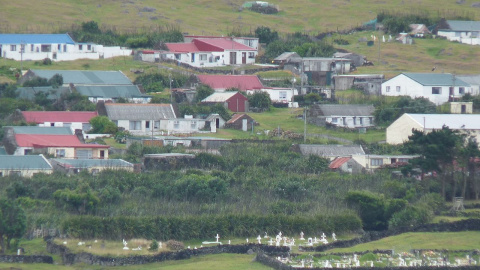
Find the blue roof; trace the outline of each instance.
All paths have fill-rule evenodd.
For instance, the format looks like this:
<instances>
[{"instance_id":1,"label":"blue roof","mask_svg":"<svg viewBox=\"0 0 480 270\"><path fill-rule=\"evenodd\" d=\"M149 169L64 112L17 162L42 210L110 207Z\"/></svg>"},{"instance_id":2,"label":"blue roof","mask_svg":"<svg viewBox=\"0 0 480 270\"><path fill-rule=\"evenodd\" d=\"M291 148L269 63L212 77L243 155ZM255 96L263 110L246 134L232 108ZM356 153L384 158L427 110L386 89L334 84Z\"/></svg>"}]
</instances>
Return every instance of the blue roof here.
<instances>
[{"instance_id":1,"label":"blue roof","mask_svg":"<svg viewBox=\"0 0 480 270\"><path fill-rule=\"evenodd\" d=\"M4 155L0 155L0 169L5 169L26 170L30 169L47 170L53 169L46 159L41 155L30 155L22 156Z\"/></svg>"},{"instance_id":2,"label":"blue roof","mask_svg":"<svg viewBox=\"0 0 480 270\"><path fill-rule=\"evenodd\" d=\"M80 84L87 85L132 85L132 82L120 71L104 71L70 70L44 70L32 69L28 72L32 72L36 76L48 79L52 78L56 74L62 75L64 84L68 84L72 83L76 85Z\"/></svg>"},{"instance_id":3,"label":"blue roof","mask_svg":"<svg viewBox=\"0 0 480 270\"><path fill-rule=\"evenodd\" d=\"M0 44L58 44L76 44L68 34L0 34Z\"/></svg>"},{"instance_id":4,"label":"blue roof","mask_svg":"<svg viewBox=\"0 0 480 270\"><path fill-rule=\"evenodd\" d=\"M406 76L422 85L427 86L450 86L454 85L457 87L469 87L470 85L460 79L455 77L451 74L447 73L402 73Z\"/></svg>"}]
</instances>

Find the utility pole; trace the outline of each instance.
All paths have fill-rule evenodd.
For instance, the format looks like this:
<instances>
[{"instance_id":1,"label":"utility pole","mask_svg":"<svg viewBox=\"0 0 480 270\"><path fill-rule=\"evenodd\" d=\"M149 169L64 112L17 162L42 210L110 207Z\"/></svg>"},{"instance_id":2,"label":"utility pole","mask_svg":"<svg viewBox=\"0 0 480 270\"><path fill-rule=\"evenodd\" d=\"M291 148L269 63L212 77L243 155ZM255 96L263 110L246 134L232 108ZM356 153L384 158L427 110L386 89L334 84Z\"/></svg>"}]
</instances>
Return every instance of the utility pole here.
<instances>
[{"instance_id":1,"label":"utility pole","mask_svg":"<svg viewBox=\"0 0 480 270\"><path fill-rule=\"evenodd\" d=\"M168 74L169 79L169 83L170 93L171 102L173 105L173 95L172 86L172 82L171 73Z\"/></svg>"},{"instance_id":2,"label":"utility pole","mask_svg":"<svg viewBox=\"0 0 480 270\"><path fill-rule=\"evenodd\" d=\"M304 107L304 143L306 143L306 138L307 132L306 134L307 118L307 107Z\"/></svg>"}]
</instances>

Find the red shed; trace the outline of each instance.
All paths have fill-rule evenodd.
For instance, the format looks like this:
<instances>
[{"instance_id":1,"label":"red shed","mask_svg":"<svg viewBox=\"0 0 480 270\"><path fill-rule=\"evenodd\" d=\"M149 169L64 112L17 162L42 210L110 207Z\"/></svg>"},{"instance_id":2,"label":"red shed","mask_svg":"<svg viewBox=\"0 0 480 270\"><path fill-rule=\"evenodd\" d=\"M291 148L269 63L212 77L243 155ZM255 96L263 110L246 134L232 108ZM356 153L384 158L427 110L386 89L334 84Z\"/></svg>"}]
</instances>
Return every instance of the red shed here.
<instances>
[{"instance_id":1,"label":"red shed","mask_svg":"<svg viewBox=\"0 0 480 270\"><path fill-rule=\"evenodd\" d=\"M223 92L219 93L215 93L207 97L203 100L200 102L205 103L209 103L211 104L220 103L224 104L225 107L234 112L247 112L249 107L248 104L248 100L245 96L238 92Z\"/></svg>"}]
</instances>

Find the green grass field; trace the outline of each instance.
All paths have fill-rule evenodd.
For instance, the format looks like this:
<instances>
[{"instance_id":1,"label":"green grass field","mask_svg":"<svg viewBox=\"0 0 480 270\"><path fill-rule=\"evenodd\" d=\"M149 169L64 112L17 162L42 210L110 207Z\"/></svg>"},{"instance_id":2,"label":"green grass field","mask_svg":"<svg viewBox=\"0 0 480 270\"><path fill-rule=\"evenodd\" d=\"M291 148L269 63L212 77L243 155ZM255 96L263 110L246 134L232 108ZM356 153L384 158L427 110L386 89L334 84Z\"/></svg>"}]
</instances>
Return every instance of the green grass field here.
<instances>
[{"instance_id":1,"label":"green grass field","mask_svg":"<svg viewBox=\"0 0 480 270\"><path fill-rule=\"evenodd\" d=\"M334 249L327 251L332 253L355 252L379 249L393 249L397 252L400 251L408 251L411 249L437 249L460 250L471 250L479 248L480 235L480 231L465 231L463 232L450 232L432 233L428 232L422 233L407 233L395 236L385 238L380 240L354 246L355 247Z\"/></svg>"}]
</instances>

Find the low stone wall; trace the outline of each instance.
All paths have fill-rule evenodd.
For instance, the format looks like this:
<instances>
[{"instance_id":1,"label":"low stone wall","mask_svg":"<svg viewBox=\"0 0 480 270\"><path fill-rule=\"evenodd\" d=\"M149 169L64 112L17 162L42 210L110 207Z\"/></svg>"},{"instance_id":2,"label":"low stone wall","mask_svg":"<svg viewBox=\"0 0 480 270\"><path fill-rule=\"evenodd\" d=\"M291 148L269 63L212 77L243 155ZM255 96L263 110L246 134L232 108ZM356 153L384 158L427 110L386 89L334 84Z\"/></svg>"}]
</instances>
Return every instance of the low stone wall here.
<instances>
[{"instance_id":1,"label":"low stone wall","mask_svg":"<svg viewBox=\"0 0 480 270\"><path fill-rule=\"evenodd\" d=\"M177 260L188 259L193 256L206 255L225 253L229 253L246 254L250 252L261 252L269 255L278 256L287 256L289 249L288 247L278 247L254 244L236 245L220 245L195 249L187 249L179 251L169 252L164 252L153 255L142 255L123 257L101 256L88 253L72 253L65 246L54 243L53 239L46 239L47 245L47 251L56 254L62 255L63 263L66 265L71 265L81 263L91 265L114 266L134 265L159 262L170 260Z\"/></svg>"},{"instance_id":2,"label":"low stone wall","mask_svg":"<svg viewBox=\"0 0 480 270\"><path fill-rule=\"evenodd\" d=\"M332 242L328 244L314 247L301 247L301 251L307 251L322 252L330 249L337 248L344 248L349 247L360 244L378 240L383 238L400 234L408 232L448 232L471 231L480 231L480 219L469 219L448 223L425 224L417 226L413 228L401 228L393 230L383 231L375 231L367 232L361 236L361 237L349 240Z\"/></svg>"},{"instance_id":3,"label":"low stone wall","mask_svg":"<svg viewBox=\"0 0 480 270\"><path fill-rule=\"evenodd\" d=\"M263 253L258 253L255 258L255 262L256 261L262 264L277 270L290 270L295 268L285 264L274 258L268 256Z\"/></svg>"},{"instance_id":4,"label":"low stone wall","mask_svg":"<svg viewBox=\"0 0 480 270\"><path fill-rule=\"evenodd\" d=\"M40 263L53 264L53 259L51 256L39 255L0 255L0 262L3 263Z\"/></svg>"}]
</instances>

